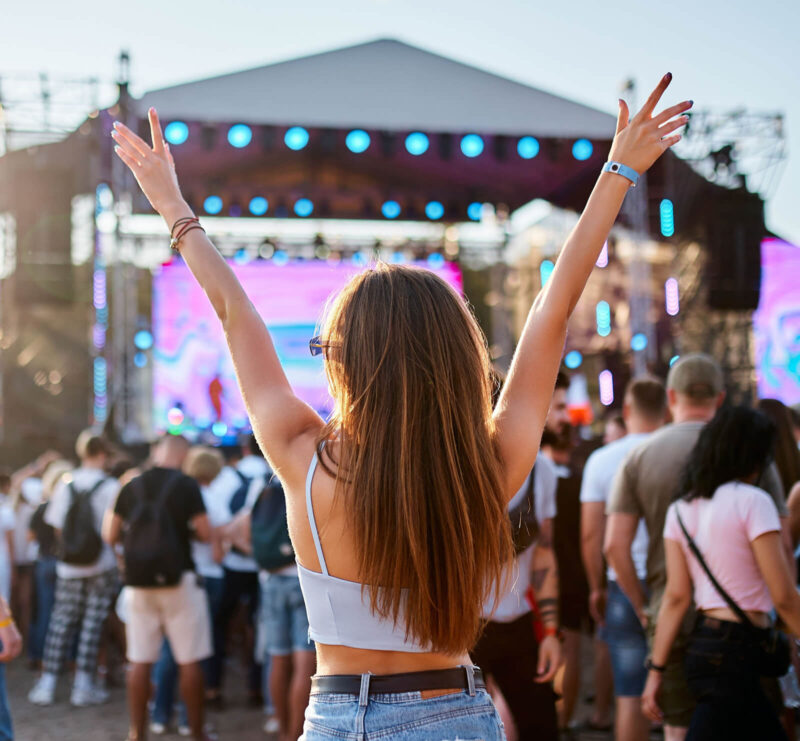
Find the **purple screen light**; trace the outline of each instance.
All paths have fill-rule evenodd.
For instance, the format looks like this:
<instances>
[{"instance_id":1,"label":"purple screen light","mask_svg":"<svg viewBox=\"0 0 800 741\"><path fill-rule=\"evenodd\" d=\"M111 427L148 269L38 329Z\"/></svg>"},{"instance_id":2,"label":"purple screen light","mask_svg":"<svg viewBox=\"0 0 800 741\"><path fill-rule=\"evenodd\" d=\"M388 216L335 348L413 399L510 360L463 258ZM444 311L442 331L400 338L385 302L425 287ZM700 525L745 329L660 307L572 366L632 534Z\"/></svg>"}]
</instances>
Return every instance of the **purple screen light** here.
<instances>
[{"instance_id":1,"label":"purple screen light","mask_svg":"<svg viewBox=\"0 0 800 741\"><path fill-rule=\"evenodd\" d=\"M192 428L240 429L248 426L246 411L235 378L233 366L220 324L204 294L183 262L175 262L162 267L153 280L153 330L154 426L161 431L170 426L169 411L176 408L183 411L185 427ZM297 395L325 416L331 407L322 360L309 354L308 341L313 336L327 300L365 267L349 262L287 261L277 264L273 261L257 261L242 265L230 264L270 331L276 350L289 380ZM462 288L461 272L455 264L445 262L432 270L460 292ZM431 265L426 262L419 265L431 269Z\"/></svg>"},{"instance_id":2,"label":"purple screen light","mask_svg":"<svg viewBox=\"0 0 800 741\"><path fill-rule=\"evenodd\" d=\"M756 365L759 396L763 398L776 398L787 404L800 403L800 292L797 287L800 274L800 247L770 237L762 242L761 249L762 273L759 307L752 317L756 342Z\"/></svg>"}]
</instances>

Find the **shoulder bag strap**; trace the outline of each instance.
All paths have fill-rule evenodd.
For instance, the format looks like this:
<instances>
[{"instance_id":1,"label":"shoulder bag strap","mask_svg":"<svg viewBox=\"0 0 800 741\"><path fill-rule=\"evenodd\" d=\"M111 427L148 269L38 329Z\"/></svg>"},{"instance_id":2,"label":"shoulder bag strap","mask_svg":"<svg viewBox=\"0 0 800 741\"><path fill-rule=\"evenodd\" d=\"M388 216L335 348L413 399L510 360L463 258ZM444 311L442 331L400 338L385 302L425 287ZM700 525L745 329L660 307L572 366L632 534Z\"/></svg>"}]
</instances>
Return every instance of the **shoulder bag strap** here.
<instances>
[{"instance_id":1,"label":"shoulder bag strap","mask_svg":"<svg viewBox=\"0 0 800 741\"><path fill-rule=\"evenodd\" d=\"M719 583L710 570L695 542L689 534L680 515L678 506L676 504L676 513L679 524L689 547L700 565L717 591L724 599L732 610L745 625L755 628L755 626L746 614L723 588Z\"/></svg>"}]
</instances>

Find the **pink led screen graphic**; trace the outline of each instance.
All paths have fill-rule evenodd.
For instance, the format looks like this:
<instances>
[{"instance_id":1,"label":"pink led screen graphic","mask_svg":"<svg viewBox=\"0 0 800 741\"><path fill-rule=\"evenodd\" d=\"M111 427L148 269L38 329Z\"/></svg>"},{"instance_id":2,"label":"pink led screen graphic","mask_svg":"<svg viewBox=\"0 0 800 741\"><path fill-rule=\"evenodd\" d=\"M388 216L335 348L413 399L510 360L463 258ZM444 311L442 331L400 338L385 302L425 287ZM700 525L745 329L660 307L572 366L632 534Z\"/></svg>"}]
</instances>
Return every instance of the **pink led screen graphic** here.
<instances>
[{"instance_id":1,"label":"pink led screen graphic","mask_svg":"<svg viewBox=\"0 0 800 741\"><path fill-rule=\"evenodd\" d=\"M777 398L787 404L800 403L800 247L775 239L767 239L762 242L761 249L762 274L759 306L753 317L756 342L756 363L759 397L764 398Z\"/></svg>"},{"instance_id":2,"label":"pink led screen graphic","mask_svg":"<svg viewBox=\"0 0 800 741\"><path fill-rule=\"evenodd\" d=\"M183 262L176 261L161 267L153 277L154 391L154 425L156 430L167 430L169 410L181 409L184 426L189 429L203 429L215 424L214 433L220 435L249 427L244 405L236 383L233 366L221 327L206 297ZM296 393L324 415L330 411L331 405L324 374L322 357L311 357L308 346L329 296L340 290L349 278L364 268L350 263L329 263L322 261L294 261L281 265L262 260L243 265L230 264L269 329L283 366ZM431 269L462 293L461 272L455 264L444 263ZM172 420L182 416L173 411Z\"/></svg>"}]
</instances>

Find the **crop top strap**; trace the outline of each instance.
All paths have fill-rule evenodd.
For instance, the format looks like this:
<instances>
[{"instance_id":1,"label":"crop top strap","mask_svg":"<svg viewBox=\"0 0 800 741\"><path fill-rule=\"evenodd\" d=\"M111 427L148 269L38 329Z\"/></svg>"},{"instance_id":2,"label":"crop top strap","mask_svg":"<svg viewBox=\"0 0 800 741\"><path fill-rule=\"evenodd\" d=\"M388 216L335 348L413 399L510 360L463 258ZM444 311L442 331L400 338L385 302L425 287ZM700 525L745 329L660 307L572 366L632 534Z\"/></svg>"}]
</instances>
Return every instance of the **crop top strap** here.
<instances>
[{"instance_id":1,"label":"crop top strap","mask_svg":"<svg viewBox=\"0 0 800 741\"><path fill-rule=\"evenodd\" d=\"M315 452L309 466L306 483L306 501L308 518L321 570L323 574L328 575L328 571L324 556L316 523L313 507L311 492L311 485L318 462L318 455L316 451Z\"/></svg>"}]
</instances>

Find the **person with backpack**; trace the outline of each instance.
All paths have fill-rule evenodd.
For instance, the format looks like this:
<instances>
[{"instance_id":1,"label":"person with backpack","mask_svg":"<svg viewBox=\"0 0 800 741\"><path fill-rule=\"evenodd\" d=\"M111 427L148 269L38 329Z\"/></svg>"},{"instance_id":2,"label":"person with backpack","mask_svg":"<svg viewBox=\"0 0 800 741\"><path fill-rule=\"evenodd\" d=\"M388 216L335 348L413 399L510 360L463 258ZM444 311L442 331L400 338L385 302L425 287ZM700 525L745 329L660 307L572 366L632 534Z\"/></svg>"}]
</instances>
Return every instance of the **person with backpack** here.
<instances>
[{"instance_id":1,"label":"person with backpack","mask_svg":"<svg viewBox=\"0 0 800 741\"><path fill-rule=\"evenodd\" d=\"M146 738L151 667L158 660L165 636L179 669L181 695L186 705L189 728L194 739L205 739L203 676L201 662L212 654L211 623L207 596L193 562L191 548L192 540L207 542L211 536L211 529L201 493L195 480L180 471L190 444L181 436L165 435L155 446L152 457L153 467L128 482L120 491L113 509L107 513L103 533L107 542L113 545L122 544L124 565L127 656L130 665L127 678L130 719L129 741Z\"/></svg>"},{"instance_id":2,"label":"person with backpack","mask_svg":"<svg viewBox=\"0 0 800 741\"><path fill-rule=\"evenodd\" d=\"M269 718L264 732L277 732L281 741L298 738L302 732L304 712L308 703L311 684L310 679L316 665L315 647L308 637L309 623L288 528L285 495L282 485L276 476L255 478L254 486L241 512L226 528L227 537L239 550L252 556L259 568L261 605L259 621L259 643L265 664L269 664L268 681L269 696L274 707L274 718Z\"/></svg>"},{"instance_id":3,"label":"person with backpack","mask_svg":"<svg viewBox=\"0 0 800 741\"><path fill-rule=\"evenodd\" d=\"M81 464L58 485L44 515L44 522L54 528L60 544L57 551L55 600L48 627L43 656L43 672L28 696L30 702L37 705L53 704L58 675L62 672L67 653L73 644L76 630L79 634L75 676L70 701L75 707L104 703L108 697L107 692L95 684L99 646L104 625L117 591L117 573L115 557L110 547L102 542L101 533L103 515L112 502L118 487L117 481L105 475L104 468L110 451L107 442L102 437L83 433L75 446Z\"/></svg>"}]
</instances>

